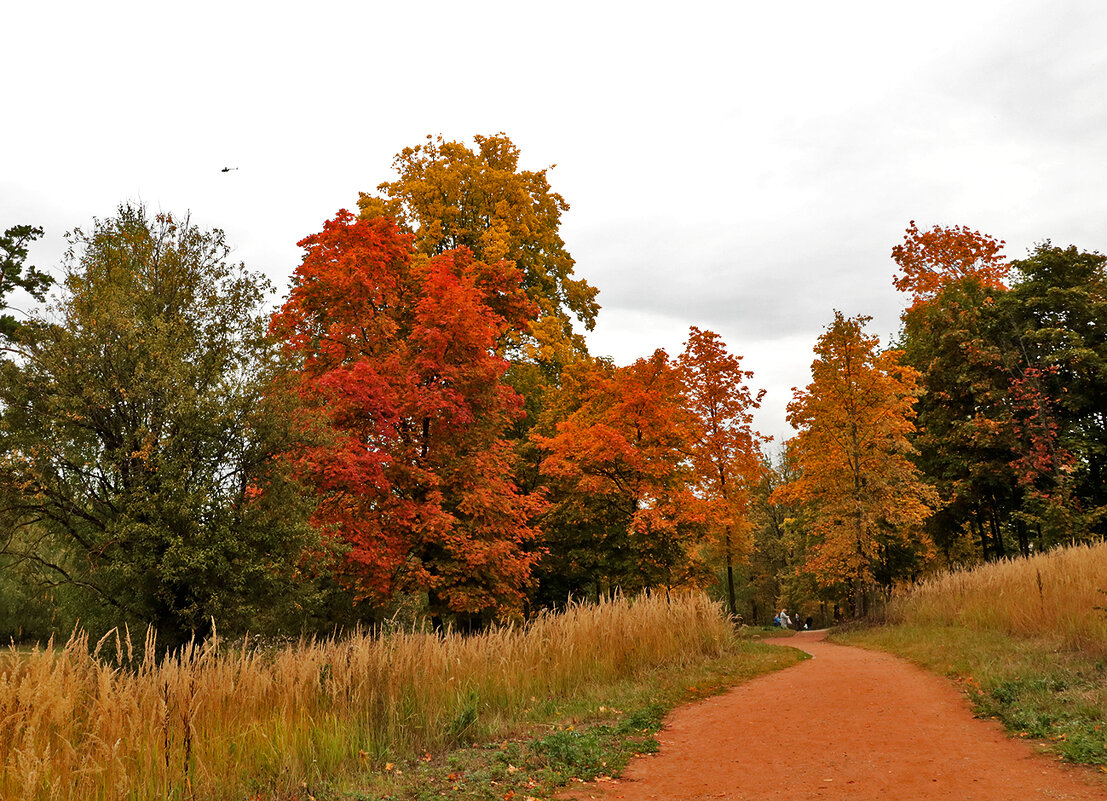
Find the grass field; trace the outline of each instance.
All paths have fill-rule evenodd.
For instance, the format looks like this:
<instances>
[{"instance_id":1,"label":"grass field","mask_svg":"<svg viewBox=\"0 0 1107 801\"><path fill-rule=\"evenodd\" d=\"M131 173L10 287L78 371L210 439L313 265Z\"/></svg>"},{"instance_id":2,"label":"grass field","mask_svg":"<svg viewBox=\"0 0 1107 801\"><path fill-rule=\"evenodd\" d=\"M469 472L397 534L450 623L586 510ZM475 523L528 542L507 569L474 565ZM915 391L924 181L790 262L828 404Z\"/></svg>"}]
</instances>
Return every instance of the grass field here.
<instances>
[{"instance_id":1,"label":"grass field","mask_svg":"<svg viewBox=\"0 0 1107 801\"><path fill-rule=\"evenodd\" d=\"M1040 637L1058 641L1062 646L1107 654L1107 549L1107 542L1094 545L1060 548L1025 559L1006 560L981 566L971 571L945 573L923 583L896 601L891 608L892 619L917 624L951 624L979 630L1004 632L1025 637Z\"/></svg>"},{"instance_id":2,"label":"grass field","mask_svg":"<svg viewBox=\"0 0 1107 801\"><path fill-rule=\"evenodd\" d=\"M674 704L796 660L797 653L737 640L722 610L698 595L608 601L539 617L524 627L498 628L473 637L412 633L305 641L279 649L195 645L162 662L135 660L125 635L113 635L93 647L80 635L65 645L25 653L10 649L0 661L0 799L352 799L433 797L437 787L457 797L488 797L488 793L542 796L559 783L615 771L632 753L648 750L659 718Z\"/></svg>"},{"instance_id":3,"label":"grass field","mask_svg":"<svg viewBox=\"0 0 1107 801\"><path fill-rule=\"evenodd\" d=\"M895 600L889 610L891 624L835 634L835 641L890 651L957 680L979 716L1000 719L1013 735L1038 741L1043 747L1071 762L1107 766L1107 616L1104 590L1107 586L1107 544L1060 549L1033 557L985 565L975 570L941 575Z\"/></svg>"}]
</instances>

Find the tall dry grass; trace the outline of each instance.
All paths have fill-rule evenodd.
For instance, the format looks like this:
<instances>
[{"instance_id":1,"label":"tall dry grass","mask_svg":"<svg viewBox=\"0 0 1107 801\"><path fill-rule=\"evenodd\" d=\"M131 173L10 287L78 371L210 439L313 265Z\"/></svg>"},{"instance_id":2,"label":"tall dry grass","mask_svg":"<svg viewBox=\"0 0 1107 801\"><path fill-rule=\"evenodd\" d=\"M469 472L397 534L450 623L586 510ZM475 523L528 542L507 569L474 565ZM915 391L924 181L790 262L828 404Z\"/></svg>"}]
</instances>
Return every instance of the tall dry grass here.
<instances>
[{"instance_id":1,"label":"tall dry grass","mask_svg":"<svg viewBox=\"0 0 1107 801\"><path fill-rule=\"evenodd\" d=\"M614 682L660 666L689 663L721 654L732 640L731 628L720 608L698 595L608 601L539 617L524 627L501 627L473 637L411 633L306 641L274 651L195 644L160 662L132 659L128 638L116 633L92 648L84 635L76 635L63 647L50 646L29 654L11 649L0 660L0 798L75 800L289 798L321 779L372 767L389 758L441 749L467 737L498 736L536 699L568 696L582 686ZM146 655L155 652L148 636Z\"/></svg>"},{"instance_id":2,"label":"tall dry grass","mask_svg":"<svg viewBox=\"0 0 1107 801\"><path fill-rule=\"evenodd\" d=\"M945 573L923 583L895 600L889 610L894 619L909 624L954 624L1024 636L1056 638L1065 646L1107 651L1107 542L1052 550L1026 559L1005 560L968 570Z\"/></svg>"}]
</instances>

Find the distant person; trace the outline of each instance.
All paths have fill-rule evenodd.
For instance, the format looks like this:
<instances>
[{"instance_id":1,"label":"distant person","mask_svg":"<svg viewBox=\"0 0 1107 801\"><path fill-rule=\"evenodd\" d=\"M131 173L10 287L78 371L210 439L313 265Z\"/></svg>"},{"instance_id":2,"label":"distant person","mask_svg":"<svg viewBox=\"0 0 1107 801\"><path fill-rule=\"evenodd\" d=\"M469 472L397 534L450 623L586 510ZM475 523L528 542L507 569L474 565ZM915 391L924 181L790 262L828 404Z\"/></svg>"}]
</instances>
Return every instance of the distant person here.
<instances>
[{"instance_id":1,"label":"distant person","mask_svg":"<svg viewBox=\"0 0 1107 801\"><path fill-rule=\"evenodd\" d=\"M806 619L804 628L807 630L812 630L814 622L813 617L809 616Z\"/></svg>"},{"instance_id":2,"label":"distant person","mask_svg":"<svg viewBox=\"0 0 1107 801\"><path fill-rule=\"evenodd\" d=\"M780 622L781 626L786 629L790 629L792 624L791 618L788 615L786 609L782 609L778 615Z\"/></svg>"}]
</instances>

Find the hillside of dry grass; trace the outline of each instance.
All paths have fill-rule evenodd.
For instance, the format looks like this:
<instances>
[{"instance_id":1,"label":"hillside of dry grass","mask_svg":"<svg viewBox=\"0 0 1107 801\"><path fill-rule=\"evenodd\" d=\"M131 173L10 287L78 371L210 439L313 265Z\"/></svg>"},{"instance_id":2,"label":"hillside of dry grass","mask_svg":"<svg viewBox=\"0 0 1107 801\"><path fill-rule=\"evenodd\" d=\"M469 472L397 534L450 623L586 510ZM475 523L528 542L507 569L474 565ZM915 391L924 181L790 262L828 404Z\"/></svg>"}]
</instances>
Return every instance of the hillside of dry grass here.
<instances>
[{"instance_id":1,"label":"hillside of dry grass","mask_svg":"<svg viewBox=\"0 0 1107 801\"><path fill-rule=\"evenodd\" d=\"M920 584L896 599L889 609L893 620L917 625L954 624L980 630L1003 632L1024 637L1057 638L1062 646L1107 652L1107 542L1066 548L1059 548L1024 559L1005 560L980 566L972 570L944 573Z\"/></svg>"}]
</instances>

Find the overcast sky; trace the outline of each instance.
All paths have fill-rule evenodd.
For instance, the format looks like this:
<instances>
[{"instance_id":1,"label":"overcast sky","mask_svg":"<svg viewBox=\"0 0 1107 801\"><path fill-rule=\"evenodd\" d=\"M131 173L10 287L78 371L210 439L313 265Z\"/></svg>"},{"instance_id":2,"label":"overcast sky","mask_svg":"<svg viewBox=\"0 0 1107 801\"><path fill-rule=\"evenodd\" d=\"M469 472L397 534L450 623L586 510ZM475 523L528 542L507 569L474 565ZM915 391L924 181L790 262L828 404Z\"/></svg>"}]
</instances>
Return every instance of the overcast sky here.
<instances>
[{"instance_id":1,"label":"overcast sky","mask_svg":"<svg viewBox=\"0 0 1107 801\"><path fill-rule=\"evenodd\" d=\"M0 129L0 229L24 222L47 229L31 258L41 268L57 267L66 231L133 200L225 230L238 258L269 275L283 292L300 255L295 243L392 174L392 156L432 132L457 140L503 131L521 148L524 169L548 168L551 185L571 204L561 229L580 276L599 288L602 310L589 347L624 364L659 347L678 354L690 324L718 332L768 392L757 426L779 440L790 434L784 411L793 386L807 384L814 341L835 310L874 317L871 330L884 340L897 330L901 299L891 286L891 250L912 218L921 226L965 224L1006 240L1012 258L1042 239L1107 253L1107 4L1098 0L903 3L794 0L788 3L396 2L235 3L37 2L5 6L0 64L5 113Z\"/></svg>"}]
</instances>

